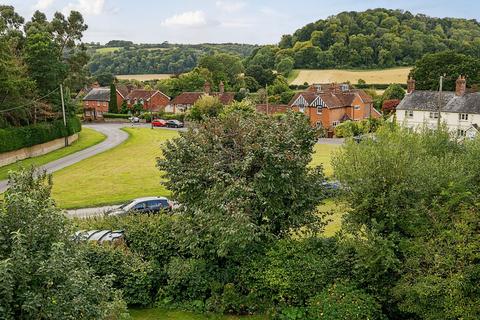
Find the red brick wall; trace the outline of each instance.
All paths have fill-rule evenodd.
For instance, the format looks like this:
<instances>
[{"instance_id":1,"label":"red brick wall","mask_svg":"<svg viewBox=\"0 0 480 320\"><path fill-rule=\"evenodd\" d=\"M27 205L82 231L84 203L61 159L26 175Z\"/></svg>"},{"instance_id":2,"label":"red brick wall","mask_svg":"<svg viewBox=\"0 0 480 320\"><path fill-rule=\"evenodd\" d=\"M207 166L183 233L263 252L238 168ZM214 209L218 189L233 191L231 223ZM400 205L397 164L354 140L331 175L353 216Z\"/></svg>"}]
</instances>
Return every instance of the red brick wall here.
<instances>
[{"instance_id":1,"label":"red brick wall","mask_svg":"<svg viewBox=\"0 0 480 320\"><path fill-rule=\"evenodd\" d=\"M166 96L161 93L156 93L148 102L147 101L149 110L156 111L164 110L167 105L168 105L170 100Z\"/></svg>"}]
</instances>

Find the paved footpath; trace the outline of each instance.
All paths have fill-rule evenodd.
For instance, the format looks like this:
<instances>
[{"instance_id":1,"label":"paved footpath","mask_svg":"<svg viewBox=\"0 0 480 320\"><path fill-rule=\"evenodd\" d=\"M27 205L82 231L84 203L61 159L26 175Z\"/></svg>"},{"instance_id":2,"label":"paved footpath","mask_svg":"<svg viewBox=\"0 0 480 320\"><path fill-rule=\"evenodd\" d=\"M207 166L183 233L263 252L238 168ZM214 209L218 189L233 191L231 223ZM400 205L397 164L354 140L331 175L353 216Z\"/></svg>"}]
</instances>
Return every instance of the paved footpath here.
<instances>
[{"instance_id":1,"label":"paved footpath","mask_svg":"<svg viewBox=\"0 0 480 320\"><path fill-rule=\"evenodd\" d=\"M106 135L107 137L104 141L91 147L85 149L51 162L39 167L40 170L46 170L48 174L57 171L71 165L90 157L110 149L120 144L128 138L128 134L124 131L119 129L126 126L126 124L105 124L95 124L83 125L84 127L93 129ZM3 193L8 187L8 180L0 180L0 193Z\"/></svg>"}]
</instances>

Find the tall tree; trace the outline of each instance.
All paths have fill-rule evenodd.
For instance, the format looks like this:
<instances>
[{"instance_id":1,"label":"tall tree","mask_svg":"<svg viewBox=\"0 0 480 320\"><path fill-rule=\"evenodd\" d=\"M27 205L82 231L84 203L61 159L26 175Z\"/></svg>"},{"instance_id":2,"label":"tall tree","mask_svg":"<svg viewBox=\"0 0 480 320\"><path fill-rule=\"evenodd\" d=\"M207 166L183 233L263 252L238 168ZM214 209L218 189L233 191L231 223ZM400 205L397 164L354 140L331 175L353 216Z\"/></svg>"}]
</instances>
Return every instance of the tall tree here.
<instances>
[{"instance_id":1,"label":"tall tree","mask_svg":"<svg viewBox=\"0 0 480 320\"><path fill-rule=\"evenodd\" d=\"M116 87L114 83L112 82L110 86L110 98L109 102L108 111L110 113L117 113L119 112L118 108L117 99Z\"/></svg>"}]
</instances>

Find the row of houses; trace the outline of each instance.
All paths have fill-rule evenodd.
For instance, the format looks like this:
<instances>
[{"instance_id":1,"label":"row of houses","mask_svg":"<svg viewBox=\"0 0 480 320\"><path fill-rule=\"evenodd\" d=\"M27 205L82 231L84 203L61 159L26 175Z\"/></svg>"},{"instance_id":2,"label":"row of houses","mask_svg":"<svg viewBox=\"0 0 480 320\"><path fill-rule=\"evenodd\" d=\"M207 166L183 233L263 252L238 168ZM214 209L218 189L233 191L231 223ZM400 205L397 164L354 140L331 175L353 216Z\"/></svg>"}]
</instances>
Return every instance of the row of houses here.
<instances>
[{"instance_id":1,"label":"row of houses","mask_svg":"<svg viewBox=\"0 0 480 320\"><path fill-rule=\"evenodd\" d=\"M378 118L382 115L373 107L373 99L362 90L352 88L347 84L334 84L314 84L304 91L296 93L288 104L283 105L261 104L257 105L257 111L271 114L276 113L282 113L291 110L303 113L309 117L312 126L324 128L332 134L336 126L342 122L349 120L356 121L372 117ZM177 113L187 112L201 96L208 95L217 97L226 106L234 101L235 92L225 92L223 82L219 83L219 92L212 92L210 82L205 82L203 91L197 92L184 92L172 99L160 91L156 90L130 89L122 85L117 85L116 90L117 105L119 106L125 101L130 109L139 102L145 111L163 111ZM94 87L83 98L85 118L97 119L102 118L104 112L108 112L108 106L110 98L110 88L104 87Z\"/></svg>"},{"instance_id":2,"label":"row of houses","mask_svg":"<svg viewBox=\"0 0 480 320\"><path fill-rule=\"evenodd\" d=\"M203 95L210 95L218 97L221 102L226 105L230 104L234 99L234 92L225 92L223 83L219 83L220 92L212 92L210 83L206 82L204 86L204 91L198 92L183 92L172 100L169 96L158 90L133 89L120 84L116 85L116 94L117 104L119 108L125 101L128 108L132 109L135 105L140 104L143 110L153 112L163 111L177 113L183 113L193 106L196 101ZM88 119L97 120L103 118L103 114L108 112L108 107L110 99L110 87L101 87L94 85L86 94L82 100L83 101L84 117Z\"/></svg>"},{"instance_id":3,"label":"row of houses","mask_svg":"<svg viewBox=\"0 0 480 320\"><path fill-rule=\"evenodd\" d=\"M455 91L445 91L415 90L415 79L409 78L407 84L407 93L396 109L396 121L401 125L414 130L425 127L436 129L439 123L445 124L450 131L460 137L474 138L479 133L480 123L480 92L468 92L466 85L466 78L460 75L456 82L456 86Z\"/></svg>"}]
</instances>

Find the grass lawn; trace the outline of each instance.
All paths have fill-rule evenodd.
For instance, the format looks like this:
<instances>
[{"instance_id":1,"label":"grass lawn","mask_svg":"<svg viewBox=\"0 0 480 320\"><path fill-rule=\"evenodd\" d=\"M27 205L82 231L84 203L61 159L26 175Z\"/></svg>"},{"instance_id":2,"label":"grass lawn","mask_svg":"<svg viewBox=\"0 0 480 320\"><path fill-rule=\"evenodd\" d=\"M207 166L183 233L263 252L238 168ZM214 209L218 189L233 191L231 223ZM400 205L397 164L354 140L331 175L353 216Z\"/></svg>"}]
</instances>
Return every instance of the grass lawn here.
<instances>
[{"instance_id":1,"label":"grass lawn","mask_svg":"<svg viewBox=\"0 0 480 320\"><path fill-rule=\"evenodd\" d=\"M297 85L305 84L303 82L308 82L309 84L316 83L344 82L349 81L354 84L358 83L358 79L362 79L366 81L367 84L380 84L401 83L405 83L409 74L411 67L401 67L397 68L372 70L342 70L338 69L322 70L307 70L305 69L297 70L297 76L289 83Z\"/></svg>"},{"instance_id":2,"label":"grass lawn","mask_svg":"<svg viewBox=\"0 0 480 320\"><path fill-rule=\"evenodd\" d=\"M169 192L160 184L161 178L161 173L156 167L156 157L161 156L160 145L178 134L176 131L163 129L137 128L124 128L130 135L129 139L117 147L56 172L53 175L54 182L53 197L61 208L76 208L120 203L133 198L151 195L168 196ZM332 151L339 147L338 145L316 145L314 157L312 164L324 164L327 175L331 175L330 155Z\"/></svg>"},{"instance_id":3,"label":"grass lawn","mask_svg":"<svg viewBox=\"0 0 480 320\"><path fill-rule=\"evenodd\" d=\"M8 171L12 170L16 170L22 167L27 167L32 165L39 166L43 165L79 151L99 143L103 141L107 137L100 132L87 128L83 128L79 135L79 139L68 147L59 149L46 154L41 156L30 158L23 160L17 162L0 168L0 180L6 179L8 175Z\"/></svg>"},{"instance_id":4,"label":"grass lawn","mask_svg":"<svg viewBox=\"0 0 480 320\"><path fill-rule=\"evenodd\" d=\"M206 320L210 319L221 320L237 320L242 319L249 320L253 320L268 319L263 316L236 316L218 315L214 314L210 315L191 313L192 312L177 311L167 310L159 308L155 308L151 309L137 309L129 310L131 315L134 320Z\"/></svg>"},{"instance_id":5,"label":"grass lawn","mask_svg":"<svg viewBox=\"0 0 480 320\"><path fill-rule=\"evenodd\" d=\"M315 166L318 165L323 165L324 170L327 177L333 176L333 169L331 165L331 157L333 152L340 147L340 145L328 144L316 144L314 147L314 152L313 158L311 164Z\"/></svg>"}]
</instances>

